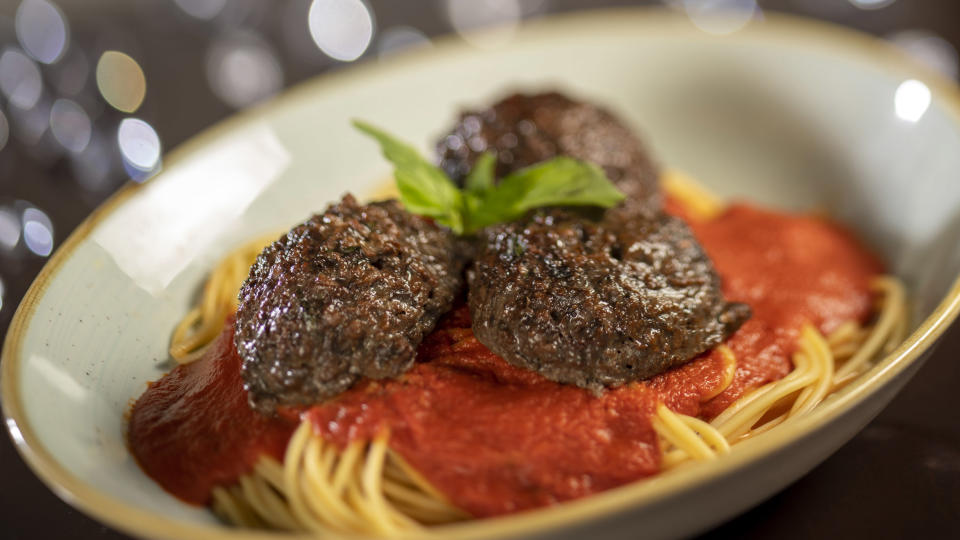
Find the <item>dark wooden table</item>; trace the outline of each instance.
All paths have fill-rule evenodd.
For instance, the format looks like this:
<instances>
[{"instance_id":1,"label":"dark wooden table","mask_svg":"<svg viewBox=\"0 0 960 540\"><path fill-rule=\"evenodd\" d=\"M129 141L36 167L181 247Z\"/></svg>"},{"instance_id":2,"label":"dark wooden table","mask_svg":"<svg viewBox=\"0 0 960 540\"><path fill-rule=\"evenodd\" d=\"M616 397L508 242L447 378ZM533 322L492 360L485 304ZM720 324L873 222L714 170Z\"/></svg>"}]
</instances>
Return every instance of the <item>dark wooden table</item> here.
<instances>
[{"instance_id":1,"label":"dark wooden table","mask_svg":"<svg viewBox=\"0 0 960 540\"><path fill-rule=\"evenodd\" d=\"M8 98L0 94L0 208L29 205L43 210L51 220L54 244L58 245L94 207L128 178L112 140L123 114L104 103L93 80L93 67L103 50L122 50L138 61L147 79L146 99L134 114L152 124L167 149L233 112L247 98L270 93L327 70L344 66L317 51L303 25L310 0L229 0L213 19L191 16L170 0L119 0L113 1L59 0L59 6L70 27L68 56L53 66L40 66L44 88L37 107L49 107L58 97L67 97L87 111L92 135L82 157L66 152L46 127L12 111ZM960 409L957 389L960 378L960 325L955 324L941 341L938 351L889 407L859 435L811 473L761 505L710 532L705 537L784 538L838 537L855 538L960 538ZM956 49L960 44L960 1L906 0L881 2L881 9L861 9L854 5L878 4L877 0L760 0L760 8L804 13L910 43L955 77L957 66ZM0 436L0 539L62 538L100 540L126 538L59 501L24 465L6 436ZM230 97L211 90L209 79L216 45L248 47L268 72L265 87ZM427 37L451 32L451 26L442 1L398 2L369 0L379 36L399 26L413 27ZM46 260L20 245L10 250L0 245L0 340L4 336L16 304ZM634 4L639 2L592 2L585 0L522 0L523 17L604 5ZM13 22L18 0L0 0L0 48L18 45ZM376 45L359 61L376 61ZM84 85L71 85L71 78L85 77ZM217 7L221 3L211 0L194 4Z\"/></svg>"}]
</instances>

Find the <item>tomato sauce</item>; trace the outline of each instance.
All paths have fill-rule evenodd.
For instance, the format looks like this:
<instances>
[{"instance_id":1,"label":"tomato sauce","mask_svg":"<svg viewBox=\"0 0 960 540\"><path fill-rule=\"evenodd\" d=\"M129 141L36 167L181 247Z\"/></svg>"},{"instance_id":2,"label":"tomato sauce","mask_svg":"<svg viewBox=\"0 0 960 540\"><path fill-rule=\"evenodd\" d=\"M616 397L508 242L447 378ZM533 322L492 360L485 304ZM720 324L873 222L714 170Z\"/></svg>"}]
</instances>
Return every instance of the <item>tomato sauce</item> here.
<instances>
[{"instance_id":1,"label":"tomato sauce","mask_svg":"<svg viewBox=\"0 0 960 540\"><path fill-rule=\"evenodd\" d=\"M128 437L131 450L143 470L166 490L187 502L200 505L208 504L213 486L234 484L240 476L250 471L262 453L281 459L287 443L297 425L296 415L268 419L249 408L240 371L240 359L233 344L233 319L201 359L189 364L179 366L156 382L135 402L130 419Z\"/></svg>"},{"instance_id":2,"label":"tomato sauce","mask_svg":"<svg viewBox=\"0 0 960 540\"><path fill-rule=\"evenodd\" d=\"M866 321L872 308L869 280L883 268L849 233L823 219L764 211L745 205L734 205L718 217L706 222L688 221L722 276L727 299L750 303L754 316L726 342L738 359L733 380L723 392L725 363L715 351L649 380L605 391L598 396L576 387L554 383L533 372L510 366L477 341L470 329L469 313L463 305L447 315L419 348L417 365L397 380L364 381L333 400L302 412L324 438L342 447L354 439L372 437L381 429L390 429L390 446L455 505L478 517L498 515L569 500L619 486L656 473L660 468L661 449L650 419L660 402L679 413L710 419L750 389L785 376L793 368L790 359L802 324L807 321L827 333L846 320ZM154 385L136 402L131 423L131 447L146 472L172 493L189 502L205 502L213 485L228 483L250 469L260 451L279 457L293 424L289 415L269 421L248 410L239 372L239 361L230 343L232 324L207 356L188 366L180 367ZM682 209L673 201L667 206L682 217Z\"/></svg>"},{"instance_id":3,"label":"tomato sauce","mask_svg":"<svg viewBox=\"0 0 960 540\"><path fill-rule=\"evenodd\" d=\"M809 322L826 336L846 321L866 322L871 315L874 297L870 291L870 279L883 272L883 265L851 233L827 219L810 215L794 215L766 210L743 204L732 204L720 216L705 222L688 219L692 229L723 279L724 294L728 299L749 304L754 315L726 342L737 357L737 369L732 385L704 407L701 416L712 418L747 391L785 376L793 368L790 359L804 322Z\"/></svg>"}]
</instances>

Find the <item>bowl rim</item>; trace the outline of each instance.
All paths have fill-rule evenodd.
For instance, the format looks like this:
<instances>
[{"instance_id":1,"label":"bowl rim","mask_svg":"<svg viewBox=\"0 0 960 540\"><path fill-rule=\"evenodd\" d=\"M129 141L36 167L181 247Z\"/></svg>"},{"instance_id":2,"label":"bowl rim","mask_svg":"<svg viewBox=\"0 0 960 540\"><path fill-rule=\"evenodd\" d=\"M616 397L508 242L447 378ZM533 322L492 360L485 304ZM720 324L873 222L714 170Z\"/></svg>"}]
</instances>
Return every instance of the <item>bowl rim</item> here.
<instances>
[{"instance_id":1,"label":"bowl rim","mask_svg":"<svg viewBox=\"0 0 960 540\"><path fill-rule=\"evenodd\" d=\"M479 520L432 529L449 538L471 538L544 532L568 525L599 519L633 507L665 499L690 488L730 474L763 457L767 457L823 427L870 396L923 356L960 313L960 274L935 309L901 345L876 363L873 369L788 429L772 431L765 436L739 443L737 451L715 462L692 466L558 506L497 518ZM304 535L232 529L206 524L188 524L130 504L101 491L72 474L40 442L27 419L19 388L22 344L37 305L56 273L97 225L141 189L142 185L129 183L105 201L73 231L45 265L24 296L10 324L0 359L0 398L7 430L22 458L45 485L64 501L114 528L138 536L222 540L242 538L301 539ZM728 39L759 39L802 42L805 47L828 49L894 74L919 80L929 87L935 100L960 127L960 86L919 65L882 40L839 25L798 16L765 12L762 24L751 24ZM389 64L368 62L301 82L267 103L236 113L191 137L168 154L164 160L169 166L204 148L213 141L276 110L308 100L318 91L355 84L366 77L379 77L382 73L428 63L440 56L461 54L472 49L453 34L434 40L435 48L398 54ZM667 35L679 29L691 32L690 20L665 8L633 7L555 14L523 24L518 31L517 40L543 41L569 33L626 28Z\"/></svg>"}]
</instances>

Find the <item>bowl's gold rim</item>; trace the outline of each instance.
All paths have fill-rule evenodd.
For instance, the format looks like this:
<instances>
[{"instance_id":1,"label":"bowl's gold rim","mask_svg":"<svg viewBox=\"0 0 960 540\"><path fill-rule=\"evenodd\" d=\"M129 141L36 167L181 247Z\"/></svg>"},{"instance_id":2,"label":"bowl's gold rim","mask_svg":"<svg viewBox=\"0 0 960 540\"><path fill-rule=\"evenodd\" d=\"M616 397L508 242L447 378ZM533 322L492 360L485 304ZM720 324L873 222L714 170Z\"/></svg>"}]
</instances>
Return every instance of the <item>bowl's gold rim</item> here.
<instances>
[{"instance_id":1,"label":"bowl's gold rim","mask_svg":"<svg viewBox=\"0 0 960 540\"><path fill-rule=\"evenodd\" d=\"M792 426L737 445L737 451L719 461L687 468L556 507L495 519L479 520L443 528L444 538L468 538L496 535L515 535L553 528L610 515L625 508L675 495L687 488L730 473L797 440L822 427L896 377L936 342L960 311L960 275L946 296L904 343L880 361L869 373ZM128 185L107 200L71 234L37 276L14 315L0 358L0 397L6 422L18 451L39 478L62 499L112 526L132 534L163 538L223 539L250 538L291 538L295 536L183 523L131 505L98 490L75 477L43 447L27 421L18 387L22 341L36 306L57 271L95 226L132 196L140 186ZM803 40L805 46L839 51L889 71L921 80L930 87L936 101L945 107L960 126L960 89L952 82L916 64L883 41L840 26L793 16L767 13L762 24L750 25L734 39ZM211 141L278 108L289 107L325 88L353 84L364 78L426 62L440 55L459 54L468 48L453 35L436 40L434 48L399 55L390 65L365 64L302 83L269 103L238 114L207 129L169 153L164 162L172 164L201 149ZM518 41L545 39L590 28L629 28L636 32L641 24L648 34L673 35L679 30L689 31L691 25L683 16L658 8L627 8L549 16L523 26L518 35Z\"/></svg>"}]
</instances>

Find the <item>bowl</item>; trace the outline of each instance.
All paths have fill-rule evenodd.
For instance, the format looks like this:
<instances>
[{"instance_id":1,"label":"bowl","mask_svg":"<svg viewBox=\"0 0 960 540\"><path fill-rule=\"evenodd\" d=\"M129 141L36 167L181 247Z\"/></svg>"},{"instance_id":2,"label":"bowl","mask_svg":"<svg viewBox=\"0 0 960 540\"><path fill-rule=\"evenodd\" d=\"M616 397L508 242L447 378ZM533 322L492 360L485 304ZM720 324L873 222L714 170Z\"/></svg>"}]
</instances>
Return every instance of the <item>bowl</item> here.
<instances>
[{"instance_id":1,"label":"bowl","mask_svg":"<svg viewBox=\"0 0 960 540\"><path fill-rule=\"evenodd\" d=\"M214 126L165 157L162 172L145 184L124 188L79 227L44 268L16 313L2 353L2 403L8 429L24 459L46 484L69 503L120 530L145 537L209 539L280 535L235 531L219 524L211 513L171 498L140 471L124 444L125 418L131 401L172 366L166 353L170 330L195 298L205 272L230 248L255 235L291 226L348 190L362 196L373 193L390 171L373 146L349 126L351 117L365 118L420 144L424 150L462 106L482 104L515 89L558 88L611 107L642 133L663 165L685 171L722 195L789 209L821 209L855 229L905 282L911 301L911 335L894 351L796 423L742 443L728 456L556 507L506 517L447 526L444 538L541 536L670 537L692 534L748 508L807 472L867 424L921 366L960 307L960 91L914 65L878 40L832 26L774 14L726 37L707 34L682 17L664 11L622 10L548 18L522 27L508 47L479 51L454 38L443 39L432 49L346 69L296 87L278 99Z\"/></svg>"}]
</instances>

